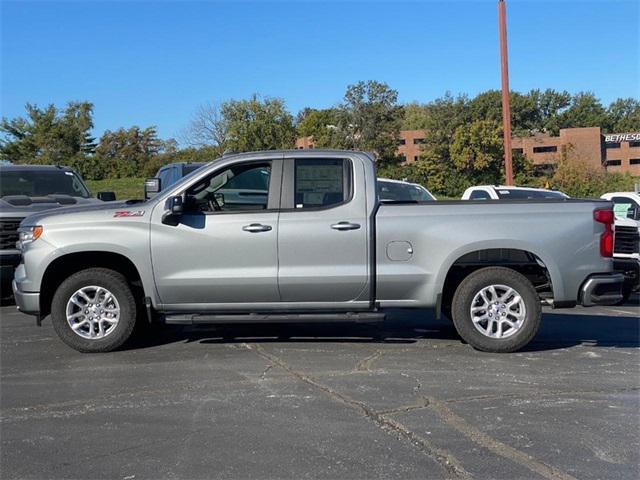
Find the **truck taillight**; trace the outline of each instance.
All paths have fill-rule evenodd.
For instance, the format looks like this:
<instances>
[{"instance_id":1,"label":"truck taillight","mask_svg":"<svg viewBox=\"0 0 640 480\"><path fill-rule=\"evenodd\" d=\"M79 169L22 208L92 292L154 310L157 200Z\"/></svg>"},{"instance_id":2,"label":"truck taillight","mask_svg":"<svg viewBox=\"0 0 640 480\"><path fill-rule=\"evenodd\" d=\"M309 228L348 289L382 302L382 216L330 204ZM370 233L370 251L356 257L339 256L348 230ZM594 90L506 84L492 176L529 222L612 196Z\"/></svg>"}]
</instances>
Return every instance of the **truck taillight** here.
<instances>
[{"instance_id":1,"label":"truck taillight","mask_svg":"<svg viewBox=\"0 0 640 480\"><path fill-rule=\"evenodd\" d=\"M614 241L614 235L612 225L614 222L614 214L612 209L598 209L594 211L594 220L605 225L605 231L601 234L600 241L600 254L604 257L613 257Z\"/></svg>"}]
</instances>

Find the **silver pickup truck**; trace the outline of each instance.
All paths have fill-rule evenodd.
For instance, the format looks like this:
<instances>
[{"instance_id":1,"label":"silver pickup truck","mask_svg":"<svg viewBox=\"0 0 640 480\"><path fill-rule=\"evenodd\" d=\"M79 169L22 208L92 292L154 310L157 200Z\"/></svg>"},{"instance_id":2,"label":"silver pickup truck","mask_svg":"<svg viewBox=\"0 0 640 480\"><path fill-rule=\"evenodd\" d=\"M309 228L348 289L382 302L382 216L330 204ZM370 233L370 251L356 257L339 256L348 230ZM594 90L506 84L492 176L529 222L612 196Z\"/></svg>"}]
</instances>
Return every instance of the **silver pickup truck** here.
<instances>
[{"instance_id":1,"label":"silver pickup truck","mask_svg":"<svg viewBox=\"0 0 640 480\"><path fill-rule=\"evenodd\" d=\"M461 337L478 350L507 353L524 347L535 335L541 319L542 303L557 308L577 305L614 304L620 300L623 276L612 271L613 217L611 202L564 199L515 201L383 202L376 193L376 174L373 158L362 152L322 150L258 152L226 156L202 167L147 202L128 207L107 205L66 208L27 217L19 227L23 260L16 270L13 288L19 309L40 319L49 314L56 332L65 343L82 352L110 351L122 345L131 335L137 321L185 324L256 322L380 321L389 308L432 309L450 318Z\"/></svg>"}]
</instances>

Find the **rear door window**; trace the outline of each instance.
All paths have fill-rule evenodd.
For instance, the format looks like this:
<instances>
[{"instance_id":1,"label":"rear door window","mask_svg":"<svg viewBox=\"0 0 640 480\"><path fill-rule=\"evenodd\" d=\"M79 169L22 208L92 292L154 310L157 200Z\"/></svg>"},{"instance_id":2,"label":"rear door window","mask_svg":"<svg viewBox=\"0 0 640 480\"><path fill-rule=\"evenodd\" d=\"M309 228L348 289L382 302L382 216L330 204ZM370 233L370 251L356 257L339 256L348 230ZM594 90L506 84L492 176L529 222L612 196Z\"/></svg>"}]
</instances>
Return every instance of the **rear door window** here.
<instances>
[{"instance_id":1,"label":"rear door window","mask_svg":"<svg viewBox=\"0 0 640 480\"><path fill-rule=\"evenodd\" d=\"M295 159L294 202L294 208L301 209L330 207L346 202L350 195L350 162L344 159Z\"/></svg>"}]
</instances>

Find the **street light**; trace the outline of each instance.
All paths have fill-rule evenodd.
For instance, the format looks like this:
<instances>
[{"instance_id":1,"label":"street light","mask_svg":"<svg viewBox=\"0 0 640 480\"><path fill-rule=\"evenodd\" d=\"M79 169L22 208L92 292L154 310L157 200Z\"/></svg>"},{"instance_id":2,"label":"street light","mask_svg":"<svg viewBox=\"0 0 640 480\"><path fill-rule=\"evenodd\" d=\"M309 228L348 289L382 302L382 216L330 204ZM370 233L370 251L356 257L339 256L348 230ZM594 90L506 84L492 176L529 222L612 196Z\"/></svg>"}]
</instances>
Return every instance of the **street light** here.
<instances>
[{"instance_id":1,"label":"street light","mask_svg":"<svg viewBox=\"0 0 640 480\"><path fill-rule=\"evenodd\" d=\"M512 153L511 144L511 129L510 110L509 89L508 66L507 36L506 25L506 6L504 0L498 0L498 7L499 27L501 64L502 102L503 124L504 152L506 185L513 185Z\"/></svg>"}]
</instances>

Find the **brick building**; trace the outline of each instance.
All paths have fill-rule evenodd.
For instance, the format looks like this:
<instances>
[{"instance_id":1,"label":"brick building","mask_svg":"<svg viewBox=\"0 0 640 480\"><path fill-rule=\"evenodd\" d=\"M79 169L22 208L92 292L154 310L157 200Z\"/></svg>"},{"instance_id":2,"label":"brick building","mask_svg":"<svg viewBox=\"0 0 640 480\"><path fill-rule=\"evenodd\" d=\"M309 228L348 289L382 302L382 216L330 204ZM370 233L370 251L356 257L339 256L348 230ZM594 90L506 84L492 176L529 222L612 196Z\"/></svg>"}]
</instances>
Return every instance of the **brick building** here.
<instances>
[{"instance_id":1,"label":"brick building","mask_svg":"<svg viewBox=\"0 0 640 480\"><path fill-rule=\"evenodd\" d=\"M410 163L418 160L421 150L421 146L424 142L426 134L423 130L401 130L400 135L399 144L397 152L400 157L405 161Z\"/></svg>"},{"instance_id":2,"label":"brick building","mask_svg":"<svg viewBox=\"0 0 640 480\"><path fill-rule=\"evenodd\" d=\"M541 166L557 164L564 150L569 158L580 158L595 167L602 167L611 172L628 172L634 175L640 175L640 132L613 134L602 134L600 127L588 127L586 128L577 128L561 129L558 136L551 136L547 134L539 134L526 137L514 137L512 141L513 151L523 154L537 165ZM417 160L426 135L423 130L402 130L400 135L397 153L404 161L411 163ZM296 140L296 149L313 148L313 142L311 137L303 137Z\"/></svg>"},{"instance_id":3,"label":"brick building","mask_svg":"<svg viewBox=\"0 0 640 480\"><path fill-rule=\"evenodd\" d=\"M579 128L561 129L558 136L553 136L542 134L525 137L515 137L512 141L513 151L523 154L537 165L554 165L560 158L564 150L569 158L579 158L596 167L604 166L608 172L629 172L634 175L640 175L640 133L607 134L603 135L599 127L589 127L587 128Z\"/></svg>"}]
</instances>

